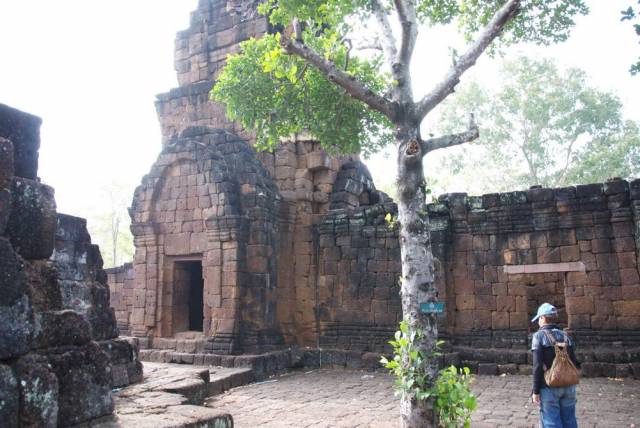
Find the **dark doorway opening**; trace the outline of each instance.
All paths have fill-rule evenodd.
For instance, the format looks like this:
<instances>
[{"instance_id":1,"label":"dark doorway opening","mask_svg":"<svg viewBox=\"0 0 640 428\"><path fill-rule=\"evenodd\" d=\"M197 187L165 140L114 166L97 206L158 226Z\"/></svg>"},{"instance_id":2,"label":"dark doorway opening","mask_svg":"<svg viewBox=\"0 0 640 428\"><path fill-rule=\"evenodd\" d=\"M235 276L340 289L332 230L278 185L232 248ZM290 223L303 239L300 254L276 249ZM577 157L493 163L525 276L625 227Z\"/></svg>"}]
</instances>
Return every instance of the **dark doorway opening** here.
<instances>
[{"instance_id":1,"label":"dark doorway opening","mask_svg":"<svg viewBox=\"0 0 640 428\"><path fill-rule=\"evenodd\" d=\"M202 271L202 263L199 261L176 261L175 265L174 302L175 300L174 313L174 332L189 331L203 331L203 291L204 285Z\"/></svg>"},{"instance_id":2,"label":"dark doorway opening","mask_svg":"<svg viewBox=\"0 0 640 428\"><path fill-rule=\"evenodd\" d=\"M194 331L203 331L203 285L202 266L201 262L191 262L189 265L190 275L189 298L189 330Z\"/></svg>"}]
</instances>

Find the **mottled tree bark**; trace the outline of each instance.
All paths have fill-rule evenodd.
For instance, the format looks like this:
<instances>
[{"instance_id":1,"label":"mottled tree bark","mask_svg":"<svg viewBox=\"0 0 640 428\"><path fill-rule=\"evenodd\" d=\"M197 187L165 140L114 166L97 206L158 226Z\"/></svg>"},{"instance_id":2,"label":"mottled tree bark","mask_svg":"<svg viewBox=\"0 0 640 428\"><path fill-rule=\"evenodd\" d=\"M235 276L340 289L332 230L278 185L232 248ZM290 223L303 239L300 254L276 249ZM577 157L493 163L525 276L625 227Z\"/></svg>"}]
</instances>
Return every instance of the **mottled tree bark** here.
<instances>
[{"instance_id":1,"label":"mottled tree bark","mask_svg":"<svg viewBox=\"0 0 640 428\"><path fill-rule=\"evenodd\" d=\"M424 314L420 312L420 303L437 301L434 270L434 259L431 249L429 226L429 221L426 211L426 192L422 158L424 154L419 134L419 126L408 126L397 131L398 161L398 216L402 267L401 290L401 299L404 318L408 321L410 332L419 331L423 333L417 341L417 350L429 354L434 350L438 334L435 314ZM408 396L403 396L401 402L401 427L412 428L437 426L437 420L433 408L433 400L417 400ZM434 361L429 360L424 370L433 381L437 375L437 368Z\"/></svg>"}]
</instances>

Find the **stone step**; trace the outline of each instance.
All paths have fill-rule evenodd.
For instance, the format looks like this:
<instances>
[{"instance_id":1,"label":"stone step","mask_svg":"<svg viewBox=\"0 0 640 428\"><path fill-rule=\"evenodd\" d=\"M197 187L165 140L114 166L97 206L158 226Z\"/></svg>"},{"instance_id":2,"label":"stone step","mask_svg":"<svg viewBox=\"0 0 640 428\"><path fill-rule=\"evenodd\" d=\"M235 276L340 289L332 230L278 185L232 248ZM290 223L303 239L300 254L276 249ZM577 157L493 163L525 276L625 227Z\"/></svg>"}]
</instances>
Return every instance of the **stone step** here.
<instances>
[{"instance_id":1,"label":"stone step","mask_svg":"<svg viewBox=\"0 0 640 428\"><path fill-rule=\"evenodd\" d=\"M513 364L532 364L531 350L527 349L486 348L455 346L452 349L459 354L461 360L474 361L480 363ZM622 348L610 347L582 348L578 347L576 351L576 357L580 362L599 363L625 364L640 363L640 347L630 347Z\"/></svg>"},{"instance_id":2,"label":"stone step","mask_svg":"<svg viewBox=\"0 0 640 428\"><path fill-rule=\"evenodd\" d=\"M232 415L202 406L205 399L235 387L245 385L254 380L251 368L237 368L205 367L189 365L155 363L145 362L144 367L144 382L118 390L114 395L115 401L115 415L89 423L83 427L109 428L134 426L138 428L150 427L157 428L180 427L229 428L233 427Z\"/></svg>"},{"instance_id":3,"label":"stone step","mask_svg":"<svg viewBox=\"0 0 640 428\"><path fill-rule=\"evenodd\" d=\"M269 353L254 355L223 355L207 353L182 353L169 349L146 349L140 350L139 357L141 361L159 363L169 363L199 366L233 368L241 368L250 369L252 373L252 380L262 380L274 374L283 372L292 367L292 360L291 351L287 350L270 352Z\"/></svg>"},{"instance_id":4,"label":"stone step","mask_svg":"<svg viewBox=\"0 0 640 428\"><path fill-rule=\"evenodd\" d=\"M199 405L203 403L205 398L225 391L232 388L250 383L254 379L252 369L246 368L202 367L189 365L167 364L144 362L145 381L136 388L128 389L127 395L141 391L163 391L178 394L187 398L189 404Z\"/></svg>"}]
</instances>

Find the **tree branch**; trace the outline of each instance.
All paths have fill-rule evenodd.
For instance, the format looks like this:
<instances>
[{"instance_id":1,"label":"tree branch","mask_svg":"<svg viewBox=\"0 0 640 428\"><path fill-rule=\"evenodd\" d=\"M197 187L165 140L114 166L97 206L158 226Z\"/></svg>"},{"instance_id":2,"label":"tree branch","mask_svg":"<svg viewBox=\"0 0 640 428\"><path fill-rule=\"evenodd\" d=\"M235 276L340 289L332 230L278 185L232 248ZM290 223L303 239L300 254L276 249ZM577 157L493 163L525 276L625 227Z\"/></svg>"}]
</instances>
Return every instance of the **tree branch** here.
<instances>
[{"instance_id":1,"label":"tree branch","mask_svg":"<svg viewBox=\"0 0 640 428\"><path fill-rule=\"evenodd\" d=\"M420 122L426 115L449 95L453 92L462 74L473 65L494 39L499 36L506 24L519 12L520 0L509 0L502 8L498 10L480 36L458 60L448 72L443 81L439 84L416 105L416 119Z\"/></svg>"},{"instance_id":2,"label":"tree branch","mask_svg":"<svg viewBox=\"0 0 640 428\"><path fill-rule=\"evenodd\" d=\"M394 103L375 93L366 87L354 77L339 69L336 65L308 47L300 41L289 38L283 37L281 41L282 46L288 54L293 54L298 56L317 68L330 80L344 89L350 96L363 102L375 110L383 114L393 122L396 118L397 114L397 107Z\"/></svg>"},{"instance_id":3,"label":"tree branch","mask_svg":"<svg viewBox=\"0 0 640 428\"><path fill-rule=\"evenodd\" d=\"M373 11L376 19L380 27L381 31L380 37L382 41L381 46L382 44L383 51L390 67L392 67L397 55L396 39L393 34L392 28L388 19L387 13L384 7L379 0L372 0Z\"/></svg>"},{"instance_id":4,"label":"tree branch","mask_svg":"<svg viewBox=\"0 0 640 428\"><path fill-rule=\"evenodd\" d=\"M571 156L573 152L573 147L577 140L578 139L573 139L575 140L572 140L567 149L567 151L564 168L563 168L561 173L558 177L555 184L557 185L561 183L565 176L568 170L569 165L571 160Z\"/></svg>"},{"instance_id":5,"label":"tree branch","mask_svg":"<svg viewBox=\"0 0 640 428\"><path fill-rule=\"evenodd\" d=\"M397 62L404 65L408 68L414 50L417 37L417 24L415 6L411 0L394 0L394 2L402 29L401 45Z\"/></svg>"},{"instance_id":6,"label":"tree branch","mask_svg":"<svg viewBox=\"0 0 640 428\"><path fill-rule=\"evenodd\" d=\"M293 33L295 36L295 40L298 41L302 41L302 28L300 23L298 19L296 18L295 17L292 21Z\"/></svg>"},{"instance_id":7,"label":"tree branch","mask_svg":"<svg viewBox=\"0 0 640 428\"><path fill-rule=\"evenodd\" d=\"M378 51L384 53L384 49L378 38L376 38L372 40L367 42L358 42L354 47L357 51L372 50Z\"/></svg>"},{"instance_id":8,"label":"tree branch","mask_svg":"<svg viewBox=\"0 0 640 428\"><path fill-rule=\"evenodd\" d=\"M427 140L420 141L423 155L426 155L427 153L438 149L450 147L473 141L479 137L479 129L475 121L473 113L469 115L468 130L464 132L440 137Z\"/></svg>"},{"instance_id":9,"label":"tree branch","mask_svg":"<svg viewBox=\"0 0 640 428\"><path fill-rule=\"evenodd\" d=\"M413 103L413 97L410 70L410 65L416 42L418 33L415 6L412 0L394 0L394 3L402 29L400 45L400 49L393 61L392 68L393 77L396 82L393 92L395 101L404 104Z\"/></svg>"}]
</instances>

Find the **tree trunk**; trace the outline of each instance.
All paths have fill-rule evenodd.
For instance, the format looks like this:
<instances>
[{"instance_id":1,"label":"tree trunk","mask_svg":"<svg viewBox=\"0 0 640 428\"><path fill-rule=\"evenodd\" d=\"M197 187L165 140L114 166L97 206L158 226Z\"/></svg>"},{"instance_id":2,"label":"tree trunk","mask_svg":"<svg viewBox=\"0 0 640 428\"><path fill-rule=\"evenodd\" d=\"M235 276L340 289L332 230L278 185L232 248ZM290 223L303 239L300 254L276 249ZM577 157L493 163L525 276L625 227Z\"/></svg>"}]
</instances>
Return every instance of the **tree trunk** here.
<instances>
[{"instance_id":1,"label":"tree trunk","mask_svg":"<svg viewBox=\"0 0 640 428\"><path fill-rule=\"evenodd\" d=\"M111 230L112 238L112 258L113 256L112 262L114 267L118 266L117 255L117 245L119 230L119 224L120 220L117 218L117 214L114 210L112 213L112 226Z\"/></svg>"},{"instance_id":2,"label":"tree trunk","mask_svg":"<svg viewBox=\"0 0 640 428\"><path fill-rule=\"evenodd\" d=\"M398 152L398 218L400 230L400 245L402 261L401 296L403 314L409 325L410 332L418 331L422 333L422 338L416 342L418 349L429 355L434 351L437 339L436 314L424 314L420 312L420 304L424 302L435 302L437 298L434 270L434 259L431 248L428 216L426 210L426 187L422 162L424 154L420 144L419 126L403 126L397 130L396 141ZM417 400L404 396L401 400L401 426L406 428L429 427L437 426L436 414L433 410L433 400ZM437 377L436 360L430 360L424 369L432 381Z\"/></svg>"}]
</instances>

